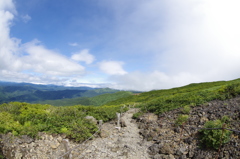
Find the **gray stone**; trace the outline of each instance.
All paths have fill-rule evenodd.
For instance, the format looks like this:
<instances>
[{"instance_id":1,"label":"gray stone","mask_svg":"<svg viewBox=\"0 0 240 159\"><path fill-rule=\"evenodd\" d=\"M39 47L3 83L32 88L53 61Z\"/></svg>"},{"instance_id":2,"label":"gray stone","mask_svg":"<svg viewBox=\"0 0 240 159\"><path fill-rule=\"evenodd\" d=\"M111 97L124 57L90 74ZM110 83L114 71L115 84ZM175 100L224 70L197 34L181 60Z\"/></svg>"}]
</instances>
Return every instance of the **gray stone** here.
<instances>
[{"instance_id":1,"label":"gray stone","mask_svg":"<svg viewBox=\"0 0 240 159\"><path fill-rule=\"evenodd\" d=\"M51 148L55 149L58 148L59 144L60 146L59 142L55 141L54 141L50 142L50 144Z\"/></svg>"},{"instance_id":2,"label":"gray stone","mask_svg":"<svg viewBox=\"0 0 240 159\"><path fill-rule=\"evenodd\" d=\"M150 153L151 155L155 155L158 154L159 150L159 145L157 144L153 144L153 145L149 147Z\"/></svg>"},{"instance_id":3,"label":"gray stone","mask_svg":"<svg viewBox=\"0 0 240 159\"><path fill-rule=\"evenodd\" d=\"M161 146L159 146L159 153L164 154L173 154L173 150L172 149L169 145L170 144L166 143Z\"/></svg>"},{"instance_id":4,"label":"gray stone","mask_svg":"<svg viewBox=\"0 0 240 159\"><path fill-rule=\"evenodd\" d=\"M105 138L109 136L109 135L108 131L104 130L101 130L100 135L101 138Z\"/></svg>"},{"instance_id":5,"label":"gray stone","mask_svg":"<svg viewBox=\"0 0 240 159\"><path fill-rule=\"evenodd\" d=\"M89 120L95 124L97 124L97 120L92 116L86 116L85 119Z\"/></svg>"},{"instance_id":6,"label":"gray stone","mask_svg":"<svg viewBox=\"0 0 240 159\"><path fill-rule=\"evenodd\" d=\"M127 127L127 126L124 120L123 120L121 117L120 122L121 127Z\"/></svg>"}]
</instances>

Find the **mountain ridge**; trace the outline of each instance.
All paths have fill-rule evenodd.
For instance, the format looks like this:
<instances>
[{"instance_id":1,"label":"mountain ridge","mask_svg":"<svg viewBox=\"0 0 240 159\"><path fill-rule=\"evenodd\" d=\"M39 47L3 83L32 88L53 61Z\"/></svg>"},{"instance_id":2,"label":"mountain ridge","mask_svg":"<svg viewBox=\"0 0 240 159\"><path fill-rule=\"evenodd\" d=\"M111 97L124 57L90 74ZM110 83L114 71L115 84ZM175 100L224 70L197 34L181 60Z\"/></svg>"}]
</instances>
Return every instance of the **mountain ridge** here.
<instances>
[{"instance_id":1,"label":"mountain ridge","mask_svg":"<svg viewBox=\"0 0 240 159\"><path fill-rule=\"evenodd\" d=\"M2 103L6 103L15 101L32 103L36 103L41 101L50 100L69 99L80 97L92 97L103 94L108 93L114 93L120 91L120 90L113 89L109 88L95 88L83 86L84 87L69 87L53 85L43 85L28 83L22 83L8 82L0 81L0 104Z\"/></svg>"}]
</instances>

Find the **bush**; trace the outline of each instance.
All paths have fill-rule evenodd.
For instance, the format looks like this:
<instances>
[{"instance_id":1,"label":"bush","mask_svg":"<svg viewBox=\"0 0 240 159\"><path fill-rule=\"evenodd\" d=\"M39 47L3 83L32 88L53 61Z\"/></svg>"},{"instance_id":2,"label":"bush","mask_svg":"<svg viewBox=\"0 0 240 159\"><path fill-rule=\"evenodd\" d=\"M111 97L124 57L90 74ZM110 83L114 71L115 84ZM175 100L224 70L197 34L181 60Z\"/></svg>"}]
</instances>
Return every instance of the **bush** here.
<instances>
[{"instance_id":1,"label":"bush","mask_svg":"<svg viewBox=\"0 0 240 159\"><path fill-rule=\"evenodd\" d=\"M138 119L139 117L143 115L143 112L141 111L138 112L133 114L132 118L134 119Z\"/></svg>"},{"instance_id":2,"label":"bush","mask_svg":"<svg viewBox=\"0 0 240 159\"><path fill-rule=\"evenodd\" d=\"M205 146L209 148L212 148L217 149L223 144L227 143L230 139L231 131L224 129L217 129L217 130L212 129L212 130L207 128L222 128L228 125L225 123L229 122L229 118L226 116L224 116L221 120L207 121L203 127L207 129L202 129L199 131L201 135L200 136L201 143Z\"/></svg>"},{"instance_id":3,"label":"bush","mask_svg":"<svg viewBox=\"0 0 240 159\"><path fill-rule=\"evenodd\" d=\"M189 117L188 115L179 115L176 121L175 120L175 124L179 126L180 125L182 125L187 122L187 121Z\"/></svg>"},{"instance_id":4,"label":"bush","mask_svg":"<svg viewBox=\"0 0 240 159\"><path fill-rule=\"evenodd\" d=\"M37 137L38 132L44 132L54 134L64 133L70 138L80 142L88 138L98 130L98 126L87 120L84 118L89 115L92 116L98 120L102 120L105 122L116 118L116 112L124 112L128 110L128 108L124 108L120 105L106 106L101 106L97 107L93 106L81 106L81 105L65 107L54 107L50 105L31 104L25 103L13 102L15 103L4 104L0 105L0 133L6 133L10 132L14 135L27 135L31 137Z\"/></svg>"},{"instance_id":5,"label":"bush","mask_svg":"<svg viewBox=\"0 0 240 159\"><path fill-rule=\"evenodd\" d=\"M182 112L185 114L189 114L191 110L191 107L188 105L187 105L183 107Z\"/></svg>"}]
</instances>

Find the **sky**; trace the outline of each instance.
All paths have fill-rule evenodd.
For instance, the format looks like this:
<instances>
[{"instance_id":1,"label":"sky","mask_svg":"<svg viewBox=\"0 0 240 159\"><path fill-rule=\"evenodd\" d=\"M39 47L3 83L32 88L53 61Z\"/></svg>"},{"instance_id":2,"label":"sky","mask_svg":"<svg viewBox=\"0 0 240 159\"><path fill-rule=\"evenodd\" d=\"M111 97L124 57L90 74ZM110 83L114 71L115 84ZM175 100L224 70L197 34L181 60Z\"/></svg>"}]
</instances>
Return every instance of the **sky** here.
<instances>
[{"instance_id":1,"label":"sky","mask_svg":"<svg viewBox=\"0 0 240 159\"><path fill-rule=\"evenodd\" d=\"M117 89L146 91L172 88L194 83L236 79L240 77L240 19L239 0L131 0L73 0L69 1L63 0L0 0L0 81L25 82L40 84L52 84L68 86L79 86L108 87Z\"/></svg>"}]
</instances>

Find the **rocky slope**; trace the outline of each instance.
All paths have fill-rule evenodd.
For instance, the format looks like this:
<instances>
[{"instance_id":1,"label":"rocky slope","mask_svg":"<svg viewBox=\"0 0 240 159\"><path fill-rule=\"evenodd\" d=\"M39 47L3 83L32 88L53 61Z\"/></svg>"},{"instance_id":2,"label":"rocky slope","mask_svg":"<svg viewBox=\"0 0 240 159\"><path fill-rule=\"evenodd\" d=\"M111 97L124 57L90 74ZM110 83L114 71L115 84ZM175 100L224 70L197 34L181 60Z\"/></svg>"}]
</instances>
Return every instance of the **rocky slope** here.
<instances>
[{"instance_id":1,"label":"rocky slope","mask_svg":"<svg viewBox=\"0 0 240 159\"><path fill-rule=\"evenodd\" d=\"M231 140L221 148L219 154L217 150L209 149L200 146L199 139L199 135L198 130L203 127L204 123L209 120L213 120L220 119L225 115L229 116L231 119L229 128L240 131L240 97L224 101L216 100L205 104L200 106L193 107L189 115L189 119L184 128L178 127L174 124L178 116L178 115L182 113L182 109L177 109L163 114L159 116L157 120L148 120L153 114L145 115L139 119L139 126L141 129L140 133L143 135L146 140L154 141L154 143L149 147L151 158L158 159L169 159L173 158L180 159L190 158L199 159L209 159L218 157L228 159L235 159L240 158L240 133L234 131L231 136Z\"/></svg>"}]
</instances>

